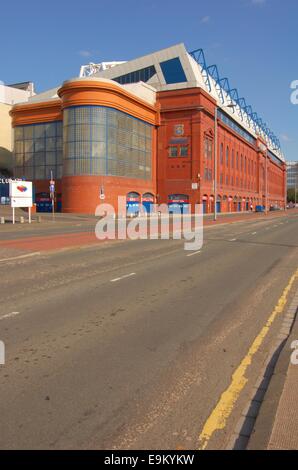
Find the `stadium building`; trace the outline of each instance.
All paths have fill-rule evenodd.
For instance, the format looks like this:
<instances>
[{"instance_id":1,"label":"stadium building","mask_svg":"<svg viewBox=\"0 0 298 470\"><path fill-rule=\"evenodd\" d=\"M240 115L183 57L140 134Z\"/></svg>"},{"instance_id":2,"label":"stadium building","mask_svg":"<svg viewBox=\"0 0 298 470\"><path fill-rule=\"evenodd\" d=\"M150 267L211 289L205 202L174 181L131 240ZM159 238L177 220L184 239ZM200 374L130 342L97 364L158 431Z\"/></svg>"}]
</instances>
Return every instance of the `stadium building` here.
<instances>
[{"instance_id":1,"label":"stadium building","mask_svg":"<svg viewBox=\"0 0 298 470\"><path fill-rule=\"evenodd\" d=\"M229 83L228 78L221 78L216 65L207 66L203 50L188 52L183 43L127 62L102 63L83 66L79 77L66 81L59 87L34 96L27 103L15 105L11 112L14 135L14 176L34 181L37 202L49 192L49 181L52 170L56 183L56 190L61 199L63 212L93 213L100 202L110 203L116 206L118 195L126 196L128 210L136 211L142 201L148 210L153 202L182 207L186 204L203 203L205 214L213 211L215 202L220 212L246 211L257 205L285 207L286 181L286 167L279 140L256 113Z\"/></svg>"}]
</instances>

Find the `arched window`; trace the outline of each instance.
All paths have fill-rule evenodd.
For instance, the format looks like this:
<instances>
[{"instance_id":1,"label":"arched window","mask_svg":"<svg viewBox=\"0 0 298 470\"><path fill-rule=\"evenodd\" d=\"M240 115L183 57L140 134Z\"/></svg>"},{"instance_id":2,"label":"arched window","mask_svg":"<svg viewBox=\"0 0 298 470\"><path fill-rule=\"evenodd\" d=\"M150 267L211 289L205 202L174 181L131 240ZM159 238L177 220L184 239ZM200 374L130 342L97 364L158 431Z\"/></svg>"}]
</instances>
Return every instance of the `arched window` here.
<instances>
[{"instance_id":1,"label":"arched window","mask_svg":"<svg viewBox=\"0 0 298 470\"><path fill-rule=\"evenodd\" d=\"M229 148L227 145L226 152L226 165L228 168L229 164Z\"/></svg>"},{"instance_id":2,"label":"arched window","mask_svg":"<svg viewBox=\"0 0 298 470\"><path fill-rule=\"evenodd\" d=\"M221 144L220 149L220 163L223 164L223 144Z\"/></svg>"}]
</instances>

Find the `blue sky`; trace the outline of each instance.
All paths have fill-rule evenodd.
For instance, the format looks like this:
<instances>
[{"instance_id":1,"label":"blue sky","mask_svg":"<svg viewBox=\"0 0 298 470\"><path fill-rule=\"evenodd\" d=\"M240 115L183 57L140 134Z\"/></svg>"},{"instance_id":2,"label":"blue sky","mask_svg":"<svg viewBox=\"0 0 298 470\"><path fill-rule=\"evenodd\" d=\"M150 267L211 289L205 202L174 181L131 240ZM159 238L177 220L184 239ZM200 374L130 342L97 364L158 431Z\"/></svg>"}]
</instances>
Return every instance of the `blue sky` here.
<instances>
[{"instance_id":1,"label":"blue sky","mask_svg":"<svg viewBox=\"0 0 298 470\"><path fill-rule=\"evenodd\" d=\"M6 83L30 80L35 82L38 92L59 85L64 80L77 75L83 63L116 60L128 60L183 41L188 49L204 48L208 64L217 63L221 75L229 78L231 85L236 87L274 132L280 137L286 158L292 160L298 160L298 106L290 103L290 85L293 80L298 80L297 44L298 40L298 0L159 0L121 0L80 0L22 1L16 0L12 2L3 2L1 6L0 53L0 79Z\"/></svg>"}]
</instances>

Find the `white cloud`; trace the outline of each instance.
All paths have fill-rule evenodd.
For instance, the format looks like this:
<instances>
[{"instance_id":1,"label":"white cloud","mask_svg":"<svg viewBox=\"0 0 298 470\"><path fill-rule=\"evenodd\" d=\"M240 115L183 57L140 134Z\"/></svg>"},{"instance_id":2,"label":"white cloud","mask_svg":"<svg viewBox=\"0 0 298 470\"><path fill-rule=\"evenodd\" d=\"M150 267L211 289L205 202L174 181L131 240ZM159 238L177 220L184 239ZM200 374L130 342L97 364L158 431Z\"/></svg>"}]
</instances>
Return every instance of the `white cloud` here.
<instances>
[{"instance_id":1,"label":"white cloud","mask_svg":"<svg viewBox=\"0 0 298 470\"><path fill-rule=\"evenodd\" d=\"M202 17L200 21L202 24L206 24L210 22L211 18L211 17L207 15L203 17Z\"/></svg>"},{"instance_id":2,"label":"white cloud","mask_svg":"<svg viewBox=\"0 0 298 470\"><path fill-rule=\"evenodd\" d=\"M287 142L292 142L292 140L288 134L284 133L285 134L281 134L281 137L280 135L282 141Z\"/></svg>"},{"instance_id":3,"label":"white cloud","mask_svg":"<svg viewBox=\"0 0 298 470\"><path fill-rule=\"evenodd\" d=\"M81 50L77 53L81 56L84 57L91 57L93 55L91 51L87 50Z\"/></svg>"},{"instance_id":4,"label":"white cloud","mask_svg":"<svg viewBox=\"0 0 298 470\"><path fill-rule=\"evenodd\" d=\"M261 5L265 4L267 0L251 0L251 4L254 5Z\"/></svg>"}]
</instances>

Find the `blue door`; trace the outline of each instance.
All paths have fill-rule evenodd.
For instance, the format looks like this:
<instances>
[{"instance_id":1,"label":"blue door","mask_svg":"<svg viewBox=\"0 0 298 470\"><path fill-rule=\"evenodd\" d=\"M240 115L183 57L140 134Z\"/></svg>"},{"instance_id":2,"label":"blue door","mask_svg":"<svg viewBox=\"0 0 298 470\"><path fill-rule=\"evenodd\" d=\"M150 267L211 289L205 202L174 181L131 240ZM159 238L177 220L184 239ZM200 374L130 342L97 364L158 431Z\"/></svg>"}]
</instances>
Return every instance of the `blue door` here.
<instances>
[{"instance_id":1,"label":"blue door","mask_svg":"<svg viewBox=\"0 0 298 470\"><path fill-rule=\"evenodd\" d=\"M221 202L219 201L217 201L216 206L217 213L220 213L221 211Z\"/></svg>"},{"instance_id":2,"label":"blue door","mask_svg":"<svg viewBox=\"0 0 298 470\"><path fill-rule=\"evenodd\" d=\"M151 213L153 204L154 204L154 198L153 194L149 193L144 193L142 197L142 204L144 207L147 213Z\"/></svg>"},{"instance_id":3,"label":"blue door","mask_svg":"<svg viewBox=\"0 0 298 470\"><path fill-rule=\"evenodd\" d=\"M139 213L140 207L140 196L139 194L134 192L131 192L127 194L127 200L126 207L128 216L129 215L136 215Z\"/></svg>"},{"instance_id":4,"label":"blue door","mask_svg":"<svg viewBox=\"0 0 298 470\"><path fill-rule=\"evenodd\" d=\"M205 200L203 200L203 214L206 214L207 212L207 201Z\"/></svg>"}]
</instances>

